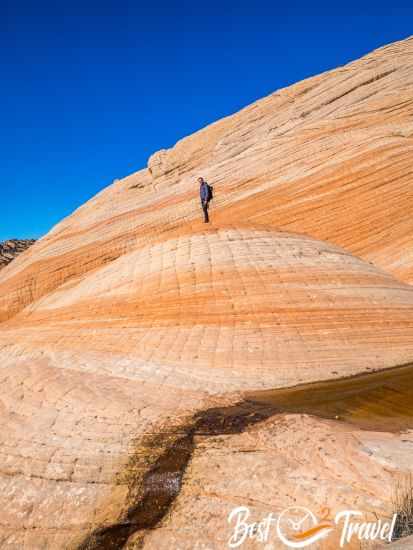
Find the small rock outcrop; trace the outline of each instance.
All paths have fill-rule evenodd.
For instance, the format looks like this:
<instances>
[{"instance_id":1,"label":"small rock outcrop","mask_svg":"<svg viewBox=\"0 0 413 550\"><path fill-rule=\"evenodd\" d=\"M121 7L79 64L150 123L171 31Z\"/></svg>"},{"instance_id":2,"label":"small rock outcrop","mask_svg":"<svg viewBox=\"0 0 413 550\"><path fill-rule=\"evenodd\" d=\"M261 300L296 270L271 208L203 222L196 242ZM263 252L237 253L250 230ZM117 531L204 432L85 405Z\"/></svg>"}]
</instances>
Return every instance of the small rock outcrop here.
<instances>
[{"instance_id":1,"label":"small rock outcrop","mask_svg":"<svg viewBox=\"0 0 413 550\"><path fill-rule=\"evenodd\" d=\"M36 241L33 239L10 239L0 243L0 269L4 267L10 263L14 258L23 252Z\"/></svg>"},{"instance_id":2,"label":"small rock outcrop","mask_svg":"<svg viewBox=\"0 0 413 550\"><path fill-rule=\"evenodd\" d=\"M169 171L167 165L166 165L168 154L167 150L161 150L151 155L148 161L148 169L154 179L163 176Z\"/></svg>"}]
</instances>

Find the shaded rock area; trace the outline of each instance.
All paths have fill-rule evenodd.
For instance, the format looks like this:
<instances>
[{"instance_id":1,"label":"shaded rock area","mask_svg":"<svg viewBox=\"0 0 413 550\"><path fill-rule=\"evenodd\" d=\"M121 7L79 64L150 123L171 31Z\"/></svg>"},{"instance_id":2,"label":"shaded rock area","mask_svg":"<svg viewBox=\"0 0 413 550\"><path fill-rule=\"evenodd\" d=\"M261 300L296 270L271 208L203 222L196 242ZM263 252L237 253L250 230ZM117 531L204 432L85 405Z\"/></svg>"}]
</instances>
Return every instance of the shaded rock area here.
<instances>
[{"instance_id":1,"label":"shaded rock area","mask_svg":"<svg viewBox=\"0 0 413 550\"><path fill-rule=\"evenodd\" d=\"M387 549L396 550L411 550L413 547L413 536L410 536L405 538L398 541L394 542L389 545L382 545L377 549L383 550Z\"/></svg>"},{"instance_id":2,"label":"shaded rock area","mask_svg":"<svg viewBox=\"0 0 413 550\"><path fill-rule=\"evenodd\" d=\"M0 269L5 266L9 264L12 260L31 246L35 243L35 239L11 239L1 242L0 243Z\"/></svg>"}]
</instances>

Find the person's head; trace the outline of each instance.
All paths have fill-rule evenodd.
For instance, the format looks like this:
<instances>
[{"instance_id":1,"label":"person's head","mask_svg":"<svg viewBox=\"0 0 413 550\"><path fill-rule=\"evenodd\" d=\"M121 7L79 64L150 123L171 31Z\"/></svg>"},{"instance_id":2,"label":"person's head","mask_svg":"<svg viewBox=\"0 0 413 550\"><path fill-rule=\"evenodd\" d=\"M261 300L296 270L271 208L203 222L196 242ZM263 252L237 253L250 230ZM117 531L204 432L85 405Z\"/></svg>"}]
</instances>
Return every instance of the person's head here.
<instances>
[{"instance_id":1,"label":"person's head","mask_svg":"<svg viewBox=\"0 0 413 550\"><path fill-rule=\"evenodd\" d=\"M199 177L198 180L199 184L202 184L204 181L203 177Z\"/></svg>"}]
</instances>

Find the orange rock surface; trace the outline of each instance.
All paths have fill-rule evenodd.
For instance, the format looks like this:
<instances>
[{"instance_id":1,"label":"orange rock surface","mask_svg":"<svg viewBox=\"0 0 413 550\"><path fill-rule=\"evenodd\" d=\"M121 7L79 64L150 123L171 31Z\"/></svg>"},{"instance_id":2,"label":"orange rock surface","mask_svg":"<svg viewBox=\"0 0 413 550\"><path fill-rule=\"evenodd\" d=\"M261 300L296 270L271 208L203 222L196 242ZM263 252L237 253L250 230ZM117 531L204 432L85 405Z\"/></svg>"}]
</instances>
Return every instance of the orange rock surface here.
<instances>
[{"instance_id":1,"label":"orange rock surface","mask_svg":"<svg viewBox=\"0 0 413 550\"><path fill-rule=\"evenodd\" d=\"M413 361L413 209L411 175L413 144L413 38L384 47L349 65L283 89L177 143L174 148L153 154L147 168L114 183L72 214L0 272L1 450L0 461L0 545L9 548L67 548L76 546L95 528L116 523L139 495L139 483L163 447L137 459L144 438L187 423L194 413L211 406L231 404L249 390L267 389L367 372ZM215 187L209 227L202 223L196 179L201 174ZM252 446L262 438L274 439L278 420L272 420L236 437ZM360 467L369 472L369 460L387 489L404 459L399 457L391 474L366 454ZM354 475L359 449L339 434L345 467ZM314 419L298 418L301 429L333 432L335 428ZM301 451L310 458L308 468L324 469L310 444ZM383 494L374 482L371 489L379 510L389 510ZM266 487L252 484L246 489L258 499L265 499ZM294 426L290 431L282 451L287 456L295 446ZM297 497L306 502L306 487L297 471ZM228 461L235 490L238 466ZM342 505L354 502L354 493L342 496ZM144 539L156 549L162 546L152 536ZM289 480L284 480L284 496L290 491ZM194 490L189 481L182 498ZM221 486L225 498L225 483L210 479Z\"/></svg>"}]
</instances>

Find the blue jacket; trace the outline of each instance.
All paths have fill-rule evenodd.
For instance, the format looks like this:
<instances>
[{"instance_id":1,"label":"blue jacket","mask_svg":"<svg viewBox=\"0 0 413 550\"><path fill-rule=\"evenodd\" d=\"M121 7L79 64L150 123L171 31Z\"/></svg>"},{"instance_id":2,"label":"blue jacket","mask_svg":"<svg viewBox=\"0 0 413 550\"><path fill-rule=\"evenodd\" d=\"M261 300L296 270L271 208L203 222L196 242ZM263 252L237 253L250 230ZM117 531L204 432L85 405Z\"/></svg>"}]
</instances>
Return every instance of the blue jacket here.
<instances>
[{"instance_id":1,"label":"blue jacket","mask_svg":"<svg viewBox=\"0 0 413 550\"><path fill-rule=\"evenodd\" d=\"M200 197L201 201L208 201L209 199L209 189L208 184L204 181L203 181L200 186Z\"/></svg>"}]
</instances>

